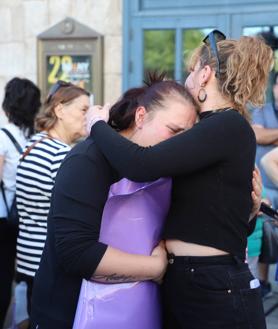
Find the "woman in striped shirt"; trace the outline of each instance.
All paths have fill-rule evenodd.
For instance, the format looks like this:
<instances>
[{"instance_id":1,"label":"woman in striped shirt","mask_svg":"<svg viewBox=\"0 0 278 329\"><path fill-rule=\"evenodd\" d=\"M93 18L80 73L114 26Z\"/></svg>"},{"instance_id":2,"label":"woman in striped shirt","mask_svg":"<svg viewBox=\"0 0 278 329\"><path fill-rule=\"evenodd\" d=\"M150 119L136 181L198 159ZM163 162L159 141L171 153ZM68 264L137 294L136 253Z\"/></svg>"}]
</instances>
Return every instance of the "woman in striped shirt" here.
<instances>
[{"instance_id":1,"label":"woman in striped shirt","mask_svg":"<svg viewBox=\"0 0 278 329\"><path fill-rule=\"evenodd\" d=\"M52 190L57 172L62 161L70 149L70 145L78 139L82 137L86 136L86 123L85 119L89 104L89 94L83 89L68 83L58 81L51 89L46 101L44 111L36 118L36 127L39 132L31 138L24 152L18 168L16 182L16 192L17 206L20 219L19 228L19 233L17 241L17 268L16 278L17 282L23 281L27 283L27 291L28 313L30 315L30 302L34 276L39 266L40 260L45 243L47 228L47 218L49 210Z\"/></svg>"}]
</instances>

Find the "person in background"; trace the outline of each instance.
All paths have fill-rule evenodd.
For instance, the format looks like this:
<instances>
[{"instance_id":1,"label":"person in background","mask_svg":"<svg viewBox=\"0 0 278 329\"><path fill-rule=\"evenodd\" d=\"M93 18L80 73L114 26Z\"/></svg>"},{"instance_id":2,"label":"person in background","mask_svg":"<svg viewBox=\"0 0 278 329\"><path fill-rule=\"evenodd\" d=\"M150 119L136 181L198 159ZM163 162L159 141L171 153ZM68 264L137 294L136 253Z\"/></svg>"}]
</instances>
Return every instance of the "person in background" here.
<instances>
[{"instance_id":1,"label":"person in background","mask_svg":"<svg viewBox=\"0 0 278 329\"><path fill-rule=\"evenodd\" d=\"M79 139L87 135L86 128L86 113L89 107L89 92L70 83L59 81L51 88L43 109L36 119L36 128L39 132L32 137L28 143L24 151L19 164L16 177L16 197L19 216L19 231L16 248L17 252L16 257L17 261L16 276L17 283L25 282L27 285L27 306L28 314L30 314L33 279L39 266L41 256L45 242L47 230L47 220L50 204L50 200L55 179L58 170L64 158L71 148L71 144Z\"/></svg>"},{"instance_id":2,"label":"person in background","mask_svg":"<svg viewBox=\"0 0 278 329\"><path fill-rule=\"evenodd\" d=\"M4 99L2 105L4 111L8 119L8 123L4 127L5 131L0 129L0 178L3 189L3 193L0 192L0 259L1 263L0 278L0 328L2 329L11 297L12 283L14 275L16 247L17 226L12 225L7 220L8 210L11 206L15 197L16 183L16 170L20 155L19 150L24 148L28 139L34 132L34 119L41 105L40 98L40 90L34 83L29 80L16 77L9 81L5 87ZM8 131L18 144L18 149L8 135L6 131ZM7 203L7 206L4 199L4 195Z\"/></svg>"},{"instance_id":3,"label":"person in background","mask_svg":"<svg viewBox=\"0 0 278 329\"><path fill-rule=\"evenodd\" d=\"M261 166L268 177L272 182L272 183L278 190L278 147L275 147L273 150L267 153L262 157L261 162Z\"/></svg>"},{"instance_id":4,"label":"person in background","mask_svg":"<svg viewBox=\"0 0 278 329\"><path fill-rule=\"evenodd\" d=\"M278 147L275 148L264 156L261 160L261 164L265 171L267 175L272 181L274 185L278 188ZM278 281L278 265L277 263L276 277L276 281Z\"/></svg>"},{"instance_id":5,"label":"person in background","mask_svg":"<svg viewBox=\"0 0 278 329\"><path fill-rule=\"evenodd\" d=\"M278 209L278 187L274 184L273 180L269 178L265 171L264 166L262 166L261 161L262 157L275 148L278 144L278 72L276 72L274 76L272 91L272 102L268 103L261 108L257 108L251 111L252 117L252 126L256 136L257 145L256 156L256 163L260 170L262 177L265 193L273 208ZM271 292L271 286L268 280L269 264L259 263L259 275L261 283L262 293L262 297L267 297Z\"/></svg>"},{"instance_id":6,"label":"person in background","mask_svg":"<svg viewBox=\"0 0 278 329\"><path fill-rule=\"evenodd\" d=\"M248 254L248 265L250 270L254 277L259 279L260 278L259 271L259 258L261 251L262 246L263 230L263 224L264 218L262 213L260 212L257 217L256 225L254 230L253 232L248 238L247 250ZM262 201L263 202L270 205L269 200L264 198ZM265 197L265 193L263 193L263 197Z\"/></svg>"}]
</instances>

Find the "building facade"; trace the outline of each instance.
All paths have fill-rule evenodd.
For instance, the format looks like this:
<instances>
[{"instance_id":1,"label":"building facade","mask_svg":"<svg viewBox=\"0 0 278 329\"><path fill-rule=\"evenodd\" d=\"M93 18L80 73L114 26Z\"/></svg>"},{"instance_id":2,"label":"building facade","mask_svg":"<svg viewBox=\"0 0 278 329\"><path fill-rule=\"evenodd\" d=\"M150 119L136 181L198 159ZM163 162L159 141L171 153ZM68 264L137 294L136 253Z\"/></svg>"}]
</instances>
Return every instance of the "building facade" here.
<instances>
[{"instance_id":1,"label":"building facade","mask_svg":"<svg viewBox=\"0 0 278 329\"><path fill-rule=\"evenodd\" d=\"M72 18L94 30L103 36L103 77L102 86L104 102L108 101L113 102L118 98L122 91L130 87L141 84L147 71L152 70L161 70L166 71L169 77L183 82L186 75L186 60L194 47L198 45L209 31L216 28L224 32L228 37L237 38L243 35L263 35L272 45L277 55L278 41L278 1L272 0L129 0L0 0L0 20L2 24L2 32L0 36L0 101L2 101L4 87L7 81L15 76L26 77L38 84L38 60L37 37L67 17ZM0 125L6 122L2 111L1 112ZM278 60L273 69L278 70Z\"/></svg>"},{"instance_id":2,"label":"building facade","mask_svg":"<svg viewBox=\"0 0 278 329\"><path fill-rule=\"evenodd\" d=\"M39 35L67 17L71 17L83 24L94 30L103 36L103 91L104 101L109 100L114 101L120 95L122 88L122 21L123 5L122 0L23 0L0 0L0 15L1 27L0 42L0 102L2 103L4 87L6 83L14 76L25 77L36 83L38 82L37 51L37 38ZM0 126L5 123L6 119L1 109L0 112Z\"/></svg>"}]
</instances>

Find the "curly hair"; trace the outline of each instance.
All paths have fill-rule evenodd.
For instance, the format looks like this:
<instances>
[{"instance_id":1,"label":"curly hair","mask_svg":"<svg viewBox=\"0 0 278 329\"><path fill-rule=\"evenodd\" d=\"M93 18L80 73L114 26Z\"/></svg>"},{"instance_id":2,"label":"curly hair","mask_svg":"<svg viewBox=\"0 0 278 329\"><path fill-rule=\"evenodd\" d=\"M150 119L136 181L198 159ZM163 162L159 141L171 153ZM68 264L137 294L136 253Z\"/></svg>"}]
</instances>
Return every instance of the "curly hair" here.
<instances>
[{"instance_id":1,"label":"curly hair","mask_svg":"<svg viewBox=\"0 0 278 329\"><path fill-rule=\"evenodd\" d=\"M269 73L273 65L273 50L266 44L262 38L254 37L248 37L244 36L237 40L225 40L217 42L217 46L220 62L220 75L218 79L218 85L219 89L225 97L233 103L235 108L243 115L248 118L247 103L259 107L263 105L265 101L265 92L267 85ZM201 68L207 65L216 70L216 61L210 50L210 46L202 45L193 53L191 60L190 67L194 67L199 61Z\"/></svg>"},{"instance_id":2,"label":"curly hair","mask_svg":"<svg viewBox=\"0 0 278 329\"><path fill-rule=\"evenodd\" d=\"M25 132L25 133L29 138L34 132L34 120L36 115L40 109L41 103L40 99L41 95L39 88L31 81L27 79L15 77L7 83L5 87L5 92L2 107L9 121L13 123Z\"/></svg>"}]
</instances>

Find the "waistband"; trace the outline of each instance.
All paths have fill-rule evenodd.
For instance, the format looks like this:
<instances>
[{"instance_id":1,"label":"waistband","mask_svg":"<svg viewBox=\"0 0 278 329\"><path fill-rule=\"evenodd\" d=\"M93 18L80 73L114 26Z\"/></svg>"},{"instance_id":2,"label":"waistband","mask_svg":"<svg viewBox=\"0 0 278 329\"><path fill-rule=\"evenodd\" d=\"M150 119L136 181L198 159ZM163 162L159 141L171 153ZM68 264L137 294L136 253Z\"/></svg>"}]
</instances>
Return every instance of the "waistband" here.
<instances>
[{"instance_id":1,"label":"waistband","mask_svg":"<svg viewBox=\"0 0 278 329\"><path fill-rule=\"evenodd\" d=\"M224 265L235 264L242 264L246 261L242 259L237 256L231 255L206 256L176 256L173 254L168 254L168 260L169 264L183 264L181 265L190 264L201 264L199 265L206 264Z\"/></svg>"}]
</instances>

